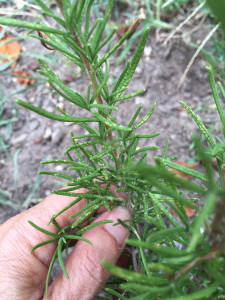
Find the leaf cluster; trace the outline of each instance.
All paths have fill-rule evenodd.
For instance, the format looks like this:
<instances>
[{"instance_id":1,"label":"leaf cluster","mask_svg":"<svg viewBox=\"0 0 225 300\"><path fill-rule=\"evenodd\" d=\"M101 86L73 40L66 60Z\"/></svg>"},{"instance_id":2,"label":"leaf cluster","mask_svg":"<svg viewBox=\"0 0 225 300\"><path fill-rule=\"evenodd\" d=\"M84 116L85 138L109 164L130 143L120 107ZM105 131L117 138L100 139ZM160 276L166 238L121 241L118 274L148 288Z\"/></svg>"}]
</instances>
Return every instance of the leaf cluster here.
<instances>
[{"instance_id":1,"label":"leaf cluster","mask_svg":"<svg viewBox=\"0 0 225 300\"><path fill-rule=\"evenodd\" d=\"M225 267L224 252L225 248L224 227L224 199L225 194L223 173L225 154L224 142L218 137L214 138L200 119L190 107L184 103L180 102L190 115L207 141L207 149L202 144L198 134L195 139L196 150L204 167L203 173L174 163L167 155L169 143L167 144L163 157L155 157L156 166L140 164L132 165L131 169L139 173L142 179L148 182L152 189L148 193L144 210L145 218L141 236L133 229L133 235L127 242L133 249L133 253L140 253L133 260L133 266L138 266L137 270L119 268L104 261L104 266L113 274L121 278L120 289L125 291L125 293L120 292L115 288L116 284L112 281L106 289L111 294L123 299L131 299L135 300L144 299L216 299L224 296L224 278ZM213 96L221 123L222 130L224 137L224 113L218 91L218 87L221 96L225 99L224 89L220 83L216 87L212 67L207 67ZM168 171L167 167L172 168L191 176L197 180L193 182L187 181L174 175ZM187 216L185 207L195 208L197 214L192 222ZM213 171L212 159L216 159L218 172ZM187 195L184 190L189 191Z\"/></svg>"}]
</instances>

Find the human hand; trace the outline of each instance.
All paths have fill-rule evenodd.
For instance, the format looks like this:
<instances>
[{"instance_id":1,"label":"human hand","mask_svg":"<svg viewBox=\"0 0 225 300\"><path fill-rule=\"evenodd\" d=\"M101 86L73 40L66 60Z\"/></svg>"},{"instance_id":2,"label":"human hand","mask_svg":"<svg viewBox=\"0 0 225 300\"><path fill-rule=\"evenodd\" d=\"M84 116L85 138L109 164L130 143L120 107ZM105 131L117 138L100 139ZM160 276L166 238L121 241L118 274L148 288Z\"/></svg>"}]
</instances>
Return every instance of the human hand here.
<instances>
[{"instance_id":1,"label":"human hand","mask_svg":"<svg viewBox=\"0 0 225 300\"><path fill-rule=\"evenodd\" d=\"M40 248L36 249L32 255L30 253L31 248L35 245L46 240L46 235L36 230L26 222L30 220L39 226L46 228L46 222L58 211L71 202L71 197L55 195L50 195L39 204L13 217L0 226L0 295L1 300L34 300L44 299L45 281L49 264L56 247L56 243L48 244ZM70 276L69 280L61 273L50 283L48 300L88 300L93 299L98 292L104 285L110 274L102 267L101 260L106 260L113 264L116 263L125 245L125 240L129 235L128 230L121 225L113 226L113 223L107 223L85 232L82 236L91 241L93 246L83 241L78 241L72 252L69 256L65 264L67 270ZM113 220L117 223L117 219L126 220L130 218L129 212L125 208L117 207L110 211L103 212L95 221L109 220ZM68 217L81 209L85 204L85 200L82 200L57 218L58 223L63 227L75 221ZM56 232L56 229L51 223L48 228L49 231ZM84 189L80 189L75 192L85 193Z\"/></svg>"}]
</instances>

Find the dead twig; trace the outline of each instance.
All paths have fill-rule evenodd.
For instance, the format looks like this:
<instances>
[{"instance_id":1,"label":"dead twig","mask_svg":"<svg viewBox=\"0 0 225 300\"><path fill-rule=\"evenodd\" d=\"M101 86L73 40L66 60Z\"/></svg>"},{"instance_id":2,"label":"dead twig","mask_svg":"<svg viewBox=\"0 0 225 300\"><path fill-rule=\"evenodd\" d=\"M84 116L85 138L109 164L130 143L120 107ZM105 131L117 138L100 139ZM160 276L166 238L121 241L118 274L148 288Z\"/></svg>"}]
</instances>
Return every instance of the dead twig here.
<instances>
[{"instance_id":1,"label":"dead twig","mask_svg":"<svg viewBox=\"0 0 225 300\"><path fill-rule=\"evenodd\" d=\"M181 78L178 84L177 89L179 89L182 85L193 63L199 54L202 49L215 32L216 32L220 25L220 23L218 23L208 34L202 42L192 57L181 77Z\"/></svg>"}]
</instances>

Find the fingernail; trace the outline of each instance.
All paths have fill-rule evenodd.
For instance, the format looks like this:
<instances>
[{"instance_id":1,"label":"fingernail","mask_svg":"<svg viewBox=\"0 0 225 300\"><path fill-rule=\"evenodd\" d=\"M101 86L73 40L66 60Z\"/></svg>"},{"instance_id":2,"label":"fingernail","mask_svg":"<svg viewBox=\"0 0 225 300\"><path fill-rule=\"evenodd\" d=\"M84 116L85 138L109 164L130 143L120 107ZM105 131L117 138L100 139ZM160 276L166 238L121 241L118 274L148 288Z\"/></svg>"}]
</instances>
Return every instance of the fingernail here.
<instances>
[{"instance_id":1,"label":"fingernail","mask_svg":"<svg viewBox=\"0 0 225 300\"><path fill-rule=\"evenodd\" d=\"M112 220L115 222L113 223L108 223L103 225L105 230L112 236L115 238L119 245L123 245L126 238L128 238L129 234L129 230L124 227L121 225L112 226L116 223L118 223L117 219L119 219L123 221L128 220L131 218L129 211L124 207L117 207L110 211L107 217L108 220Z\"/></svg>"}]
</instances>

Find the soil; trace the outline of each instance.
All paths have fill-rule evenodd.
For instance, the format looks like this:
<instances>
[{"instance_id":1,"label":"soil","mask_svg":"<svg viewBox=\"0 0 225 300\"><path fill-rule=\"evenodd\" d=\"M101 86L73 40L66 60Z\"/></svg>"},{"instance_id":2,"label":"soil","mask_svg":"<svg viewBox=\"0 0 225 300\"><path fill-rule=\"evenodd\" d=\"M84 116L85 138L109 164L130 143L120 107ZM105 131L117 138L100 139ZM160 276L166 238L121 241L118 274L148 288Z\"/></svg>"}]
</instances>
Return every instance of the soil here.
<instances>
[{"instance_id":1,"label":"soil","mask_svg":"<svg viewBox=\"0 0 225 300\"><path fill-rule=\"evenodd\" d=\"M149 162L154 156L162 154L168 138L171 142L169 150L169 156L178 155L177 160L188 161L192 159L195 154L191 147L192 137L197 128L194 122L180 106L179 101L183 101L195 109L208 127L219 124L210 89L207 71L205 69L206 63L201 56L196 59L180 89L177 88L180 79L195 50L180 37L170 41L165 48L161 44L169 32L162 32L152 30L144 53L130 86L130 92L145 88L147 92L134 98L118 103L119 110L116 115L118 121L125 125L139 105L143 105L141 116L144 116L154 103L158 103L156 109L150 120L141 127L141 133L148 133L161 132L161 135L150 140L143 141L143 146L158 145L160 149L149 152ZM18 120L12 124L12 134L8 139L6 127L0 127L1 133L10 146L7 151L0 152L0 188L10 194L9 200L14 206L0 205L0 223L42 199L53 190L59 188L61 184L54 177L43 175L40 178L37 174L40 169L40 161L50 159L65 158L64 150L71 145L70 140L70 131L77 135L82 134L83 130L78 125L62 123L44 118L18 106ZM50 111L55 111L55 104L64 105L65 110L72 107L52 91L48 84L43 84L29 89L22 93L10 97L4 106L4 119L12 118L16 105L14 101L19 98ZM64 64L59 60L57 64L57 73L74 89L84 94L88 81L87 74L76 74L70 65ZM5 96L12 94L23 87L11 76L1 76L0 88ZM15 68L19 70L23 69L28 70L34 76L39 76L36 70L39 66L35 58L21 55ZM32 39L25 39L21 43L26 52L42 54L46 56L49 52L39 41ZM200 28L189 36L192 42L201 42L209 31L208 24L203 24ZM113 79L117 78L123 66L112 62L110 66ZM43 166L43 170L61 170L61 166ZM72 108L75 114L82 116L84 112L76 108ZM12 72L9 68L8 73Z\"/></svg>"}]
</instances>

